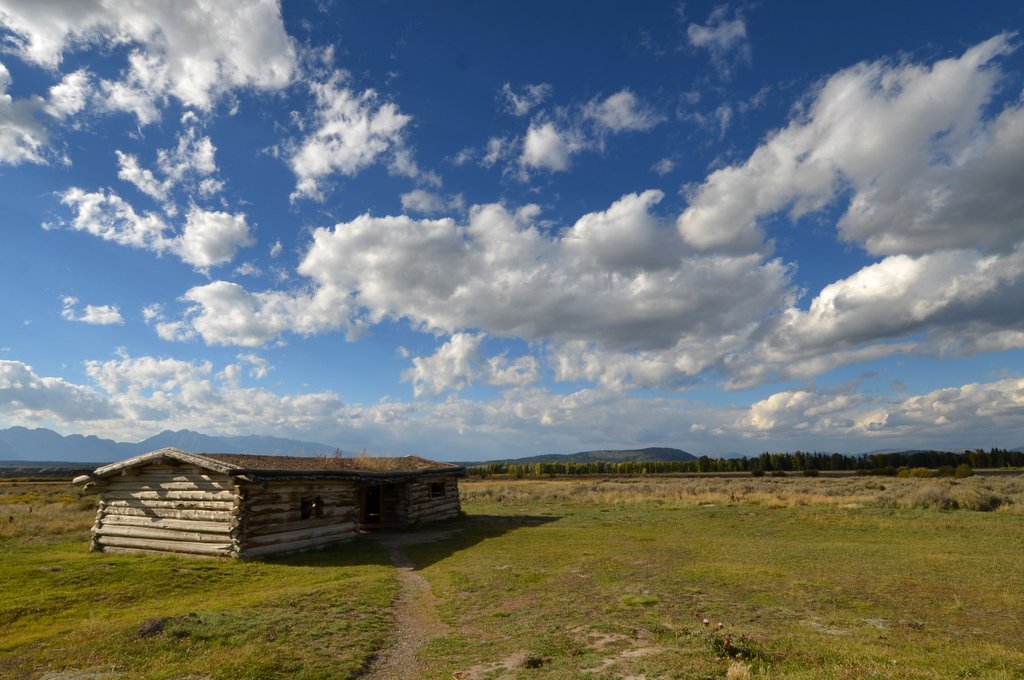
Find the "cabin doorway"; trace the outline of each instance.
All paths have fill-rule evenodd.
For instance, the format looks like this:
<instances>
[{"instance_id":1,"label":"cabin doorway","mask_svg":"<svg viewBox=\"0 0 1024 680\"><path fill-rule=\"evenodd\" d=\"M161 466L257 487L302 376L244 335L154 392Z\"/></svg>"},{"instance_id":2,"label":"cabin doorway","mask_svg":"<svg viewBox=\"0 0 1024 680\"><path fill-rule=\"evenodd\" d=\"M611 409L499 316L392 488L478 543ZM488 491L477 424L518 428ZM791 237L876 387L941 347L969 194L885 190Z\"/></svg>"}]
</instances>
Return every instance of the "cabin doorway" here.
<instances>
[{"instance_id":1,"label":"cabin doorway","mask_svg":"<svg viewBox=\"0 0 1024 680\"><path fill-rule=\"evenodd\" d=\"M364 529L380 527L381 521L381 486L368 486L362 488L360 494L360 528Z\"/></svg>"}]
</instances>

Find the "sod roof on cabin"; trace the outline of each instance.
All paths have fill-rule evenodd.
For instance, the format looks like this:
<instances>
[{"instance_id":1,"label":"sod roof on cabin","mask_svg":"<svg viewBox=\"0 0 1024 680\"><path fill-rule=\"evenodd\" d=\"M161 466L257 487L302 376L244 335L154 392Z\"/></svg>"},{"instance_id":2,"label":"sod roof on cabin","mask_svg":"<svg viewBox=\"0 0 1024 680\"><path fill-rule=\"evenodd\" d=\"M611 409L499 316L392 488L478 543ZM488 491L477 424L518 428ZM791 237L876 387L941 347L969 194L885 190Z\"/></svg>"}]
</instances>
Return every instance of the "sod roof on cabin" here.
<instances>
[{"instance_id":1,"label":"sod roof on cabin","mask_svg":"<svg viewBox=\"0 0 1024 680\"><path fill-rule=\"evenodd\" d=\"M463 466L429 460L418 456L390 457L363 456L348 458L331 456L327 457L275 456L248 454L210 453L193 453L173 448L164 448L98 468L92 473L75 478L72 482L79 484L113 475L124 470L163 460L171 460L194 465L233 476L270 477L325 477L348 478L369 477L380 478L446 474L466 475Z\"/></svg>"},{"instance_id":2,"label":"sod roof on cabin","mask_svg":"<svg viewBox=\"0 0 1024 680\"><path fill-rule=\"evenodd\" d=\"M195 454L246 470L265 472L274 471L286 472L293 471L347 471L370 472L414 472L450 469L459 470L460 466L430 460L416 456L393 457L362 456L350 458L330 456L324 457L277 456L246 454L205 454Z\"/></svg>"}]
</instances>

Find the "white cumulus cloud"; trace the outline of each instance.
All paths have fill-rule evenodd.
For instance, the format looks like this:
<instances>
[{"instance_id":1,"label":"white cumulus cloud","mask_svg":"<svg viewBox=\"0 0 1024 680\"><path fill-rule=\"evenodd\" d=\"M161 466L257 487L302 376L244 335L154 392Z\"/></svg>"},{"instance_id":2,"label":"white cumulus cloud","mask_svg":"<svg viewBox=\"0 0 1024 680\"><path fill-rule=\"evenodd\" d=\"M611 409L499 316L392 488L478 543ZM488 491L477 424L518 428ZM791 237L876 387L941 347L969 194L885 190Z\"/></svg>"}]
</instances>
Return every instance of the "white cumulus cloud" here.
<instances>
[{"instance_id":1,"label":"white cumulus cloud","mask_svg":"<svg viewBox=\"0 0 1024 680\"><path fill-rule=\"evenodd\" d=\"M118 307L113 305L87 305L81 313L77 312L75 308L79 300L72 296L63 296L62 301L62 308L61 315L65 320L82 322L93 325L123 325L124 321Z\"/></svg>"},{"instance_id":2,"label":"white cumulus cloud","mask_svg":"<svg viewBox=\"0 0 1024 680\"><path fill-rule=\"evenodd\" d=\"M89 72L83 68L73 72L65 74L60 82L50 88L44 108L45 112L56 119L63 120L84 110L93 94L93 86Z\"/></svg>"},{"instance_id":3,"label":"white cumulus cloud","mask_svg":"<svg viewBox=\"0 0 1024 680\"><path fill-rule=\"evenodd\" d=\"M583 143L572 130L560 130L551 122L530 125L524 140L522 152L519 161L522 166L537 169L544 169L552 171L563 171L568 169L571 156L583 149Z\"/></svg>"},{"instance_id":4,"label":"white cumulus cloud","mask_svg":"<svg viewBox=\"0 0 1024 680\"><path fill-rule=\"evenodd\" d=\"M189 211L179 233L175 232L161 217L151 212L140 214L127 202L112 191L87 192L78 188L71 188L62 195L62 202L74 211L74 217L68 226L125 246L148 250L157 254L172 253L198 270L204 271L213 266L231 261L238 249L255 244L244 214L205 210L194 206Z\"/></svg>"},{"instance_id":5,"label":"white cumulus cloud","mask_svg":"<svg viewBox=\"0 0 1024 680\"><path fill-rule=\"evenodd\" d=\"M537 381L539 376L539 364L533 356L525 355L509 361L505 354L485 358L482 345L486 337L486 333L469 333L463 332L454 334L431 355L424 357L412 357L413 366L402 373L403 380L413 383L414 396L435 395L448 391L462 390L476 381L499 386L523 386Z\"/></svg>"},{"instance_id":6,"label":"white cumulus cloud","mask_svg":"<svg viewBox=\"0 0 1024 680\"><path fill-rule=\"evenodd\" d=\"M643 131L650 130L664 119L645 105L628 89L616 93L600 101L595 100L587 104L584 108L584 116L593 120L606 130L615 133L631 131Z\"/></svg>"},{"instance_id":7,"label":"white cumulus cloud","mask_svg":"<svg viewBox=\"0 0 1024 680\"><path fill-rule=\"evenodd\" d=\"M440 194L420 189L416 189L400 196L403 210L410 212L422 214L436 214L451 210L459 211L465 209L464 198L461 194L445 197Z\"/></svg>"},{"instance_id":8,"label":"white cumulus cloud","mask_svg":"<svg viewBox=\"0 0 1024 680\"><path fill-rule=\"evenodd\" d=\"M143 124L158 118L158 108L165 97L172 96L191 107L208 111L219 97L236 88L279 89L290 84L296 69L295 45L285 32L278 2L274 0L247 0L226 4L189 0L140 4L129 0L80 1L74 0L3 0L0 4L0 21L10 33L8 43L22 59L52 69L58 69L65 54L102 45L121 46L128 50L128 62L118 81L102 81L104 107L134 112Z\"/></svg>"},{"instance_id":9,"label":"white cumulus cloud","mask_svg":"<svg viewBox=\"0 0 1024 680\"><path fill-rule=\"evenodd\" d=\"M298 270L309 284L290 291L249 292L237 284L220 281L191 289L185 295L188 311L164 331L165 337L202 337L207 343L258 346L280 340L287 333L307 334L338 330L350 333L387 319L407 320L413 327L461 339L447 350L467 350L481 332L497 338L516 337L548 344L560 379L651 385L690 379L722 363L729 352L741 350L761 321L791 304L788 267L757 255L735 256L695 254L686 250L670 223L651 214L663 194L650 191L624 196L605 211L587 214L560 232L541 231L535 223L539 209L529 205L513 213L501 205L473 206L464 226L451 219L362 216L329 229L317 229ZM469 360L472 371L451 373L505 385L531 382L540 368L533 358L493 358ZM425 371L416 381L429 394L434 384Z\"/></svg>"},{"instance_id":10,"label":"white cumulus cloud","mask_svg":"<svg viewBox=\"0 0 1024 680\"><path fill-rule=\"evenodd\" d=\"M804 109L783 129L775 132L742 163L717 170L691 192L689 208L679 217L678 227L685 240L696 248L749 250L758 247L764 236L759 221L783 210L794 219L832 204L839 197L852 193L848 208L838 224L840 238L863 245L876 254L916 253L975 244L997 247L1020 234L1024 199L1014 180L1024 166L1024 115L1020 106L1010 105L989 122L982 118L1000 75L993 62L1011 50L1009 35L1000 35L971 48L958 58L945 59L930 66L882 61L859 64L827 78Z\"/></svg>"},{"instance_id":11,"label":"white cumulus cloud","mask_svg":"<svg viewBox=\"0 0 1024 680\"><path fill-rule=\"evenodd\" d=\"M181 233L175 240L172 249L185 262L201 270L232 261L238 249L256 244L244 214L235 214L219 211L209 211L193 207L188 213Z\"/></svg>"},{"instance_id":12,"label":"white cumulus cloud","mask_svg":"<svg viewBox=\"0 0 1024 680\"><path fill-rule=\"evenodd\" d=\"M729 77L738 62L749 62L751 53L747 33L746 20L735 10L730 17L729 5L722 5L714 8L705 24L690 23L687 28L687 36L690 44L695 47L708 50L714 66L722 77Z\"/></svg>"},{"instance_id":13,"label":"white cumulus cloud","mask_svg":"<svg viewBox=\"0 0 1024 680\"><path fill-rule=\"evenodd\" d=\"M665 119L627 88L602 99L596 98L581 106L558 110L556 118L550 119L542 113L535 116L521 141L521 151L518 157L521 178L528 178L528 170L545 170L560 173L569 169L573 156L586 151L603 150L609 136L631 132L648 131ZM481 162L486 168L510 156L515 142L504 138L496 137L489 140L487 150Z\"/></svg>"},{"instance_id":14,"label":"white cumulus cloud","mask_svg":"<svg viewBox=\"0 0 1024 680\"><path fill-rule=\"evenodd\" d=\"M39 376L30 365L18 361L0 360L0 411L8 418L15 421L35 422L43 418L53 418L67 421L84 422L116 416L115 411L105 397L92 388L67 382L62 378Z\"/></svg>"},{"instance_id":15,"label":"white cumulus cloud","mask_svg":"<svg viewBox=\"0 0 1024 680\"><path fill-rule=\"evenodd\" d=\"M337 72L326 83L311 83L311 88L316 100L315 129L299 145L290 159L291 168L298 181L291 198L304 198L323 199L323 181L332 174L352 176L383 157L392 163L400 173L415 176L419 171L410 160L404 147L403 132L411 117L401 113L394 103L380 101L380 97L373 89L358 93L343 85L345 74Z\"/></svg>"},{"instance_id":16,"label":"white cumulus cloud","mask_svg":"<svg viewBox=\"0 0 1024 680\"><path fill-rule=\"evenodd\" d=\"M403 373L403 380L412 381L415 395L436 394L449 390L457 390L467 387L479 374L479 363L480 345L484 338L483 334L456 333L432 355L428 357L413 357L413 367Z\"/></svg>"},{"instance_id":17,"label":"white cumulus cloud","mask_svg":"<svg viewBox=\"0 0 1024 680\"><path fill-rule=\"evenodd\" d=\"M7 92L11 82L10 71L0 62L0 163L15 165L27 162L40 164L46 162L43 155L48 139L48 134L44 126L35 118L41 104L34 100L15 100Z\"/></svg>"},{"instance_id":18,"label":"white cumulus cloud","mask_svg":"<svg viewBox=\"0 0 1024 680\"><path fill-rule=\"evenodd\" d=\"M520 93L515 92L510 83L505 83L502 87L501 93L509 112L517 116L524 116L550 96L552 89L551 85L546 83L525 85Z\"/></svg>"}]
</instances>

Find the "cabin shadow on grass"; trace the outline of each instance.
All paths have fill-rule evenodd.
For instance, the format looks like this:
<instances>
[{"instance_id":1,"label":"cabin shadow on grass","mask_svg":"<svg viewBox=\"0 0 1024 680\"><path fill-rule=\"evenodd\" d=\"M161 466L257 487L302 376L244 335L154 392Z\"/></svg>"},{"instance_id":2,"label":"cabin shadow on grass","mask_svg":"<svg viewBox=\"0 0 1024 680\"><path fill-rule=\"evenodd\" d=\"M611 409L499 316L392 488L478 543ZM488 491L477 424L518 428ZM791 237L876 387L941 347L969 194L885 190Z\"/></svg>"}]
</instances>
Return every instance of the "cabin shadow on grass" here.
<instances>
[{"instance_id":1,"label":"cabin shadow on grass","mask_svg":"<svg viewBox=\"0 0 1024 680\"><path fill-rule=\"evenodd\" d=\"M416 552L416 569L424 568L486 540L502 536L513 531L539 526L559 520L561 516L513 515L481 515L473 514L403 529L376 530L362 534L352 541L336 544L326 548L294 553L273 555L260 558L259 562L270 565L305 567L327 567L392 564L382 546L397 544L403 547L414 547Z\"/></svg>"},{"instance_id":2,"label":"cabin shadow on grass","mask_svg":"<svg viewBox=\"0 0 1024 680\"><path fill-rule=\"evenodd\" d=\"M512 515L483 515L473 514L403 529L385 529L362 533L355 539L321 548L299 552L270 555L252 560L267 565L304 567L330 567L392 564L382 546L396 543L402 547L416 547L417 555L430 553L428 561L417 559L417 569L429 566L455 553L469 548L482 541L499 537L516 530L539 526L559 520L561 516ZM201 564L207 560L195 560Z\"/></svg>"},{"instance_id":3,"label":"cabin shadow on grass","mask_svg":"<svg viewBox=\"0 0 1024 680\"><path fill-rule=\"evenodd\" d=\"M500 537L515 531L526 530L560 520L560 515L489 515L473 514L438 522L412 530L381 532L362 538L381 542L386 545L397 546L401 549L411 548L410 554L417 570L428 567L454 554L470 548L486 540Z\"/></svg>"}]
</instances>

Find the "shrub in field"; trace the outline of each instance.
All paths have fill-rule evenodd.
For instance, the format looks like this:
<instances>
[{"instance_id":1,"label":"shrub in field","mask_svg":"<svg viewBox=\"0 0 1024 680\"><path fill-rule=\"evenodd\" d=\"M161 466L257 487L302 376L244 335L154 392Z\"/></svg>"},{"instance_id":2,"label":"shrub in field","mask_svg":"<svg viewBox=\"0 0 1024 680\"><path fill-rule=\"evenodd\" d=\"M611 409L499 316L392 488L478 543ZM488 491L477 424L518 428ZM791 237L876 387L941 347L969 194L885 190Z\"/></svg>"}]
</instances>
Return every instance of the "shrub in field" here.
<instances>
[{"instance_id":1,"label":"shrub in field","mask_svg":"<svg viewBox=\"0 0 1024 680\"><path fill-rule=\"evenodd\" d=\"M786 471L780 470L774 470L770 473L772 477L786 477L787 475Z\"/></svg>"},{"instance_id":2,"label":"shrub in field","mask_svg":"<svg viewBox=\"0 0 1024 680\"><path fill-rule=\"evenodd\" d=\"M959 465L958 465L953 474L954 478L960 479L970 477L975 474L973 468L968 464L964 463Z\"/></svg>"},{"instance_id":3,"label":"shrub in field","mask_svg":"<svg viewBox=\"0 0 1024 680\"><path fill-rule=\"evenodd\" d=\"M756 477L763 477L765 474L764 470L760 469L755 469L750 472L751 476Z\"/></svg>"},{"instance_id":4,"label":"shrub in field","mask_svg":"<svg viewBox=\"0 0 1024 680\"><path fill-rule=\"evenodd\" d=\"M1004 498L987 488L975 486L970 487L959 485L952 488L952 496L956 507L964 509L984 512L995 511L1004 503Z\"/></svg>"},{"instance_id":5,"label":"shrub in field","mask_svg":"<svg viewBox=\"0 0 1024 680\"><path fill-rule=\"evenodd\" d=\"M734 660L738 662L744 659L752 659L763 658L763 653L757 648L752 640L743 635L735 636L721 622L713 624L709 618L693 613L699 624L696 635L714 655L718 659ZM738 675L733 677L750 677L748 676Z\"/></svg>"},{"instance_id":6,"label":"shrub in field","mask_svg":"<svg viewBox=\"0 0 1024 680\"><path fill-rule=\"evenodd\" d=\"M930 469L922 467L916 467L909 470L909 474L908 476L916 478L933 478L933 473Z\"/></svg>"},{"instance_id":7,"label":"shrub in field","mask_svg":"<svg viewBox=\"0 0 1024 680\"><path fill-rule=\"evenodd\" d=\"M976 477L960 482L954 481L936 481L921 483L916 480L911 480L893 485L889 491L878 496L877 503L884 507L908 509L961 510L987 512L996 510L1014 512L1020 503L1024 503L1024 497L1021 493L1024 484L1014 479L984 479Z\"/></svg>"},{"instance_id":8,"label":"shrub in field","mask_svg":"<svg viewBox=\"0 0 1024 680\"><path fill-rule=\"evenodd\" d=\"M954 476L954 468L950 465L944 465L937 468L934 473L934 477L950 477Z\"/></svg>"},{"instance_id":9,"label":"shrub in field","mask_svg":"<svg viewBox=\"0 0 1024 680\"><path fill-rule=\"evenodd\" d=\"M929 484L912 491L908 496L908 507L915 508L945 510L952 510L958 507L957 501L952 497L949 486L944 484Z\"/></svg>"},{"instance_id":10,"label":"shrub in field","mask_svg":"<svg viewBox=\"0 0 1024 680\"><path fill-rule=\"evenodd\" d=\"M806 469L801 472L804 477L818 477L820 473L818 469Z\"/></svg>"}]
</instances>

